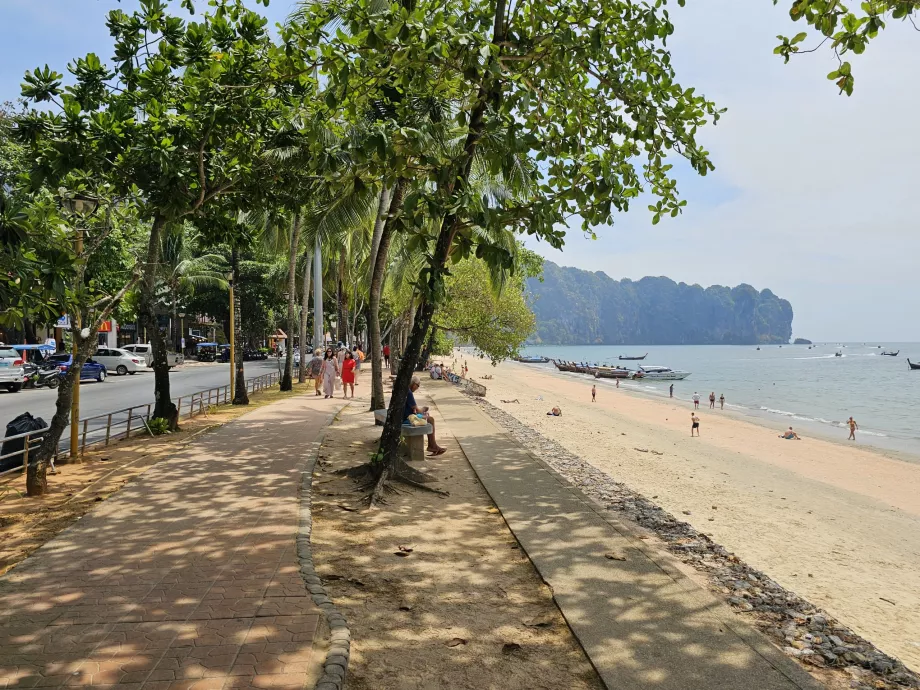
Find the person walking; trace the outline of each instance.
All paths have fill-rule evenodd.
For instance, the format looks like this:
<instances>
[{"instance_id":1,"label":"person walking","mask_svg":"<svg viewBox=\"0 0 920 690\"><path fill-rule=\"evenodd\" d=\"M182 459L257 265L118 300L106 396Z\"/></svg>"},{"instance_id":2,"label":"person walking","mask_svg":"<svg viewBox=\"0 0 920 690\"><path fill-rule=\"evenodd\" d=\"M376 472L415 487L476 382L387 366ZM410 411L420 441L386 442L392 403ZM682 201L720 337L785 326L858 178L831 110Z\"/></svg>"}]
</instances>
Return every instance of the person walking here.
<instances>
[{"instance_id":1,"label":"person walking","mask_svg":"<svg viewBox=\"0 0 920 690\"><path fill-rule=\"evenodd\" d=\"M714 392L711 392L709 398L710 405L710 409L714 409L716 400L716 396L715 396Z\"/></svg>"},{"instance_id":2,"label":"person walking","mask_svg":"<svg viewBox=\"0 0 920 690\"><path fill-rule=\"evenodd\" d=\"M858 425L852 416L850 416L847 422L847 426L849 427L849 433L848 440L856 440L855 431L859 429Z\"/></svg>"},{"instance_id":3,"label":"person walking","mask_svg":"<svg viewBox=\"0 0 920 690\"><path fill-rule=\"evenodd\" d=\"M694 392L692 398L694 405L694 409L698 409L699 408L700 396L697 392Z\"/></svg>"},{"instance_id":4,"label":"person walking","mask_svg":"<svg viewBox=\"0 0 920 690\"><path fill-rule=\"evenodd\" d=\"M619 379L615 379L615 386L618 390L619 386Z\"/></svg>"},{"instance_id":5,"label":"person walking","mask_svg":"<svg viewBox=\"0 0 920 690\"><path fill-rule=\"evenodd\" d=\"M322 381L322 368L323 362L322 353L322 349L318 348L314 350L314 355L308 365L308 375L313 379L314 383L315 396L321 395Z\"/></svg>"},{"instance_id":6,"label":"person walking","mask_svg":"<svg viewBox=\"0 0 920 690\"><path fill-rule=\"evenodd\" d=\"M691 437L695 436L694 435L694 430L696 436L699 437L700 419L695 412L691 412L691 420L692 424L691 429Z\"/></svg>"},{"instance_id":7,"label":"person walking","mask_svg":"<svg viewBox=\"0 0 920 690\"><path fill-rule=\"evenodd\" d=\"M388 370L390 367L390 348L388 344L384 345L382 352L385 366Z\"/></svg>"},{"instance_id":8,"label":"person walking","mask_svg":"<svg viewBox=\"0 0 920 690\"><path fill-rule=\"evenodd\" d=\"M674 385L673 382L670 386L669 393L669 397L671 398L675 397L673 396L674 390Z\"/></svg>"},{"instance_id":9,"label":"person walking","mask_svg":"<svg viewBox=\"0 0 920 690\"><path fill-rule=\"evenodd\" d=\"M592 399L592 403L596 402L596 385L592 385L591 394Z\"/></svg>"},{"instance_id":10,"label":"person walking","mask_svg":"<svg viewBox=\"0 0 920 690\"><path fill-rule=\"evenodd\" d=\"M334 397L335 383L338 377L340 369L335 355L331 347L326 350L323 361L321 371L321 375L323 382L323 388L324 398L327 399Z\"/></svg>"},{"instance_id":11,"label":"person walking","mask_svg":"<svg viewBox=\"0 0 920 690\"><path fill-rule=\"evenodd\" d=\"M720 409L724 410L725 398L724 394L720 394L719 400L720 404Z\"/></svg>"},{"instance_id":12,"label":"person walking","mask_svg":"<svg viewBox=\"0 0 920 690\"><path fill-rule=\"evenodd\" d=\"M343 388L343 399L348 399L349 385L351 389L351 397L354 398L355 375L358 364L356 359L351 352L346 352L342 365L341 372L341 377Z\"/></svg>"}]
</instances>

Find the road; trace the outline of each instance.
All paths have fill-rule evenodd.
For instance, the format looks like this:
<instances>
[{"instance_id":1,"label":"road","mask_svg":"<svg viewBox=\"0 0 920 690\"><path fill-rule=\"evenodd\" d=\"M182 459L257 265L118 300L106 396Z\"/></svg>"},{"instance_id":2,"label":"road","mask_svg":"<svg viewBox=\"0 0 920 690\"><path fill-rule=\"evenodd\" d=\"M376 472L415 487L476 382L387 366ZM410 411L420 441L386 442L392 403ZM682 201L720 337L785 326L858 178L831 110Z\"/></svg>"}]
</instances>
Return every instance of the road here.
<instances>
[{"instance_id":1,"label":"road","mask_svg":"<svg viewBox=\"0 0 920 690\"><path fill-rule=\"evenodd\" d=\"M102 383L85 381L81 385L81 419L130 407L154 402L154 379L152 369L132 375L110 376ZM174 399L207 389L229 384L229 363L195 363L176 368L171 371L171 395ZM16 393L0 392L0 435L8 422L25 410L49 423L54 413L57 393L54 389L27 390ZM245 362L246 379L278 371L277 360Z\"/></svg>"}]
</instances>

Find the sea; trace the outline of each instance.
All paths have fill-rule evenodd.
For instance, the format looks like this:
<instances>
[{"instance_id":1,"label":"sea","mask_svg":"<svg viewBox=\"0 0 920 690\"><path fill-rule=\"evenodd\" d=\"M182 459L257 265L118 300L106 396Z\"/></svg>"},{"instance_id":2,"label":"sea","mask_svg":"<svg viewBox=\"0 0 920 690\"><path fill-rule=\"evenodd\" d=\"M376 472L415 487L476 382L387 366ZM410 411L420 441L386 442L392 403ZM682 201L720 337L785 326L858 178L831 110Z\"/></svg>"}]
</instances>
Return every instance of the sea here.
<instances>
[{"instance_id":1,"label":"sea","mask_svg":"<svg viewBox=\"0 0 920 690\"><path fill-rule=\"evenodd\" d=\"M620 387L637 394L658 398L667 397L670 384L674 383L674 398L689 400L695 391L702 395L701 408L707 408L710 391L726 397L726 410L781 431L791 425L800 433L844 442L848 434L844 422L852 415L859 425L858 442L894 452L920 462L920 417L914 415L920 400L920 371L909 371L907 359L920 363L920 343L822 343L811 346L797 345L721 346L525 346L521 354L597 364L623 365L632 370L638 365L664 366L691 372L691 376L681 381L620 380ZM618 355L637 356L648 353L644 361L618 361ZM598 386L615 386L614 380L597 379ZM898 357L882 356L881 351L899 351ZM534 365L556 372L552 364ZM585 375L555 372L566 377Z\"/></svg>"}]
</instances>

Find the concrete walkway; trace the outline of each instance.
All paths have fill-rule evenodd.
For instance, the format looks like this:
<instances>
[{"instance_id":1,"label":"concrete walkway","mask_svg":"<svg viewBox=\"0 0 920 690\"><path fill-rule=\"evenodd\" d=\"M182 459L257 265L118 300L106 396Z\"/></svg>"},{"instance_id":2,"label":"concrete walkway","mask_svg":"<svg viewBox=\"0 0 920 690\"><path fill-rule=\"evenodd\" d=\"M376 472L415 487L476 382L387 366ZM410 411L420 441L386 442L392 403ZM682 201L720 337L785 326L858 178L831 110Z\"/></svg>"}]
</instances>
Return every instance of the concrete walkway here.
<instances>
[{"instance_id":1,"label":"concrete walkway","mask_svg":"<svg viewBox=\"0 0 920 690\"><path fill-rule=\"evenodd\" d=\"M715 599L675 570L668 555L650 549L621 526L608 521L598 508L528 452L452 385L425 382L439 412L439 433L452 433L518 540L553 593L558 606L609 689L698 690L771 690L818 689L820 685ZM607 553L626 560L607 559Z\"/></svg>"},{"instance_id":2,"label":"concrete walkway","mask_svg":"<svg viewBox=\"0 0 920 690\"><path fill-rule=\"evenodd\" d=\"M0 579L0 688L83 686L145 689L312 688L321 671L325 651L316 631L324 625L300 575L295 542L298 530L300 473L313 443L338 404L319 405L312 396L288 399L256 410L201 438L180 454L156 465Z\"/></svg>"}]
</instances>

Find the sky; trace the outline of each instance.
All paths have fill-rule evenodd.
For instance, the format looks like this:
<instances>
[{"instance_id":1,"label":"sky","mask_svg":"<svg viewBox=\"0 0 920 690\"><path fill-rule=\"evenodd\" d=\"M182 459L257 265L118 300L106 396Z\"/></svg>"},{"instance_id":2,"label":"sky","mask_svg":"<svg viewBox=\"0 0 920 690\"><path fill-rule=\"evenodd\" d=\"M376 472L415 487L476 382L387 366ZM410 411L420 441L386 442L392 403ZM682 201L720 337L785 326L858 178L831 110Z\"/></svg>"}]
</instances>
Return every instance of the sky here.
<instances>
[{"instance_id":1,"label":"sky","mask_svg":"<svg viewBox=\"0 0 920 690\"><path fill-rule=\"evenodd\" d=\"M661 275L689 283L734 285L747 283L790 300L795 313L793 335L823 341L920 341L920 221L918 217L920 145L916 124L920 95L915 75L920 71L920 35L908 24L893 21L863 56L852 56L857 85L853 97L840 96L825 75L837 67L833 54L824 51L796 57L787 65L773 53L777 34L793 35L804 28L788 19L788 0L776 6L769 0L690 0L685 8L670 6L677 33L669 42L679 80L728 109L718 125L698 132L698 140L710 153L717 170L701 179L687 166L677 165L679 188L688 205L683 215L653 226L645 202L597 232L598 240L585 239L577 227L570 230L562 253L532 242L529 246L558 264L605 272L614 279ZM93 50L106 60L111 43L103 19L111 7L132 8L134 0L0 0L0 101L16 98L24 71L46 64L63 73L69 60ZM288 0L273 0L265 13L273 22L282 20L293 4Z\"/></svg>"}]
</instances>

